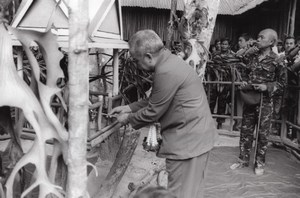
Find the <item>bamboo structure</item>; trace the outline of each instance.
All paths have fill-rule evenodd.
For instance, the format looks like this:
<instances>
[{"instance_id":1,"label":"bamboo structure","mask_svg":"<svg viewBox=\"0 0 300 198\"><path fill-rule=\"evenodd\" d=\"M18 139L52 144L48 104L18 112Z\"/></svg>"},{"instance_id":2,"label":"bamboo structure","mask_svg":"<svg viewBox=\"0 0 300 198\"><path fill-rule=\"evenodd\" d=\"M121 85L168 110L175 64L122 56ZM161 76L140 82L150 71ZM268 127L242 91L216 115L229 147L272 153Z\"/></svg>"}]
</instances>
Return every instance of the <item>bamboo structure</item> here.
<instances>
[{"instance_id":1,"label":"bamboo structure","mask_svg":"<svg viewBox=\"0 0 300 198\"><path fill-rule=\"evenodd\" d=\"M69 78L69 87L70 91L69 100L69 116L68 114L69 131L68 160L67 158L68 172L67 195L68 198L85 198L89 197L87 191L87 173L86 148L88 128L89 119L88 114L89 80L89 68L87 64L89 62L88 45L88 26L89 22L88 11L88 4L83 0L73 0L68 2L69 10Z\"/></svg>"}]
</instances>

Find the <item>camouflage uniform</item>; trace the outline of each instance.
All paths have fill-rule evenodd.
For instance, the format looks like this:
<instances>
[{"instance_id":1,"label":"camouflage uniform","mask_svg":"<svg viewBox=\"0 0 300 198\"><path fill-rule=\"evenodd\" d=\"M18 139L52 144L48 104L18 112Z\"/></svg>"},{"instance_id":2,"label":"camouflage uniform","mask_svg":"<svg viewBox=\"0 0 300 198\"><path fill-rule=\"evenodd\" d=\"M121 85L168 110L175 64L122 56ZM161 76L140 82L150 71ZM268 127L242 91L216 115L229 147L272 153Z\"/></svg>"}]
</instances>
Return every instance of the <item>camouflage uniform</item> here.
<instances>
[{"instance_id":1,"label":"camouflage uniform","mask_svg":"<svg viewBox=\"0 0 300 198\"><path fill-rule=\"evenodd\" d=\"M281 120L281 109L283 100L283 96L281 95L277 95L279 96L274 96L273 101L273 114L272 119L276 121L277 120ZM281 128L281 124L279 123L274 122L273 124L272 122L272 132L270 132L274 135L280 135Z\"/></svg>"},{"instance_id":2,"label":"camouflage uniform","mask_svg":"<svg viewBox=\"0 0 300 198\"><path fill-rule=\"evenodd\" d=\"M282 94L286 81L286 71L284 65L280 63L275 62L277 55L272 51L265 58L259 61L257 53L253 56L248 58L247 63L249 71L249 77L248 84L267 84L267 90L263 94L263 100L261 110L261 118L259 130L258 143L256 158L256 167L263 167L265 164L265 158L267 147L268 140L267 139L271 129L271 121L273 110L273 97ZM243 111L243 116L241 132L240 139L240 154L239 159L247 165L249 165L250 153L252 147L253 139L253 133L258 120L259 108L261 107L258 105L250 105L244 104Z\"/></svg>"}]
</instances>

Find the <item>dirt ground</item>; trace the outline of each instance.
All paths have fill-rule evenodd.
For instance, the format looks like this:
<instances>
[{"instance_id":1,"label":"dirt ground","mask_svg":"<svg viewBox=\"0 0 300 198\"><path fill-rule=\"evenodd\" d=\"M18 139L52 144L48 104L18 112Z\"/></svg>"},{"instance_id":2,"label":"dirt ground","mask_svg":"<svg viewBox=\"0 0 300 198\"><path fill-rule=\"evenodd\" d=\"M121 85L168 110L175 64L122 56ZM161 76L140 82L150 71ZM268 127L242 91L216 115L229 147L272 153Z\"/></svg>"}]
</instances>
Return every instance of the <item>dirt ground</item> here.
<instances>
[{"instance_id":1,"label":"dirt ground","mask_svg":"<svg viewBox=\"0 0 300 198\"><path fill-rule=\"evenodd\" d=\"M113 197L116 198L131 198L135 191L131 192L128 187L129 185L135 187L153 185L158 185L157 180L158 174L161 170L162 180L159 184L165 186L167 185L166 175L164 171L165 167L165 160L161 158L157 158L154 152L148 152L143 149L142 144L143 139L147 136L148 132L148 128L142 128L141 131L140 141L129 165L127 170L124 175ZM105 161L99 161L95 164L99 173L98 177L95 176L95 171L92 171L89 176L88 190L92 198L96 192L98 187L109 170L110 169L107 168L111 166L111 162ZM238 146L239 137L235 137L221 136L218 141L215 145L216 147L227 146Z\"/></svg>"},{"instance_id":2,"label":"dirt ground","mask_svg":"<svg viewBox=\"0 0 300 198\"><path fill-rule=\"evenodd\" d=\"M239 151L238 147L239 137L220 136L219 141L215 144L215 148L211 151L206 178L205 193L205 198L296 198L300 198L300 162L282 148L275 148L270 146L267 155L267 164L264 175L259 177L254 174L252 166L245 168L232 171L229 167L232 163L236 162ZM143 150L142 145L142 140L148 135L148 128L143 128L141 131L140 141L129 165L113 196L115 198L132 198L138 187L153 185L161 185L166 186L167 182L167 176L164 170L165 166L165 160L156 157L155 153ZM97 161L96 166L99 174L96 178L94 170L90 172L88 182L88 190L92 198L93 197L110 168L112 162L106 161ZM24 147L25 151L29 148L30 142L24 140ZM0 152L6 144L1 142ZM157 178L159 171L161 176L158 184ZM51 148L48 149L51 153Z\"/></svg>"},{"instance_id":3,"label":"dirt ground","mask_svg":"<svg viewBox=\"0 0 300 198\"><path fill-rule=\"evenodd\" d=\"M219 141L215 144L215 148L211 151L206 178L205 193L205 198L294 198L300 198L300 162L294 156L287 152L282 148L277 148L270 146L267 155L267 160L265 174L259 177L254 174L253 166L246 168L234 170L230 170L230 165L236 161L239 153L239 137L220 136ZM142 140L147 134L147 128L143 128L141 133L140 142L134 154L131 162L116 191L113 198L130 198L134 195L135 191L131 192L128 187L130 185L136 187L141 186L158 185L157 178L157 173L165 168L165 159L157 158L153 152L147 152L142 149ZM95 178L93 171L90 175L88 189L92 196L99 184L101 176ZM166 186L167 182L167 177L164 171L161 171L162 178L160 185ZM96 163L98 170L104 170L103 163Z\"/></svg>"}]
</instances>

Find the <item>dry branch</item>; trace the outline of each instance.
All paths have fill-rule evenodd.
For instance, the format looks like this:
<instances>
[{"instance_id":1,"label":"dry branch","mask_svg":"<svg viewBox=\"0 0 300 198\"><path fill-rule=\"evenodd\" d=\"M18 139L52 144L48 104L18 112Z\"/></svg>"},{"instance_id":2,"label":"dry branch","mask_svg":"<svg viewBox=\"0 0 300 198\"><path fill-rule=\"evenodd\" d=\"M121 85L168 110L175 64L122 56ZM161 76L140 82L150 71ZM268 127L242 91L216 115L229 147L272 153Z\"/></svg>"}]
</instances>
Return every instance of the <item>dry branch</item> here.
<instances>
[{"instance_id":1,"label":"dry branch","mask_svg":"<svg viewBox=\"0 0 300 198\"><path fill-rule=\"evenodd\" d=\"M140 131L132 130L134 129L130 128L125 130L122 142L119 150L116 156L116 159L113 164L104 182L100 187L95 197L96 198L108 198L112 197L113 194L124 174L130 162L134 152L137 146L140 134Z\"/></svg>"}]
</instances>

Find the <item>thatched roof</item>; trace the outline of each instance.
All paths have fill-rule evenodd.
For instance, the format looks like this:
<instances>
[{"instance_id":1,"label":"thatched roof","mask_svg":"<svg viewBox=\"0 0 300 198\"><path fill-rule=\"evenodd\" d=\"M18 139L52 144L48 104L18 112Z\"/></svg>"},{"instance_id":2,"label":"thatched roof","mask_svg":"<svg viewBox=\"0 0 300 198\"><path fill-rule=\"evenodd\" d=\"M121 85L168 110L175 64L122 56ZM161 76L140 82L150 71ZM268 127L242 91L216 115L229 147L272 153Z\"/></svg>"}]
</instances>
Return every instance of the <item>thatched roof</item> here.
<instances>
[{"instance_id":1,"label":"thatched roof","mask_svg":"<svg viewBox=\"0 0 300 198\"><path fill-rule=\"evenodd\" d=\"M267 0L220 0L219 10L219 14L222 15L235 15L240 14L247 11L248 10L253 8ZM166 9L170 9L171 5L171 0L121 0L121 6L128 7L136 7L149 8ZM178 0L177 5L177 10L183 10L184 8L184 0Z\"/></svg>"}]
</instances>

